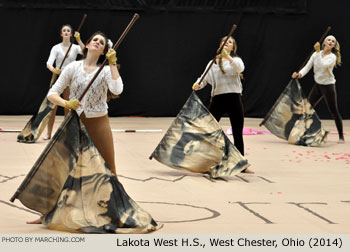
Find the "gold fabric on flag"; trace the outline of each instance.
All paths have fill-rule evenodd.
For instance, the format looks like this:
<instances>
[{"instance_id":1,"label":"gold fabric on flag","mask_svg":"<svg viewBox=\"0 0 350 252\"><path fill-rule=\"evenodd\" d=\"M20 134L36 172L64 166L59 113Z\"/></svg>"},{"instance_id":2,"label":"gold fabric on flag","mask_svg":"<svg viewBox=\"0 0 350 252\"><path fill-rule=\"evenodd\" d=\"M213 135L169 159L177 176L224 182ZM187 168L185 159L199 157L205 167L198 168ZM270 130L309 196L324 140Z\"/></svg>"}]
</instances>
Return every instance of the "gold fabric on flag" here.
<instances>
[{"instance_id":1,"label":"gold fabric on flag","mask_svg":"<svg viewBox=\"0 0 350 252\"><path fill-rule=\"evenodd\" d=\"M328 132L322 127L320 119L303 92L300 84L297 79L292 79L287 86L265 119L266 120L263 124L270 132L278 137L286 140L291 144L307 146L319 146L325 143L327 138Z\"/></svg>"},{"instance_id":2,"label":"gold fabric on flag","mask_svg":"<svg viewBox=\"0 0 350 252\"><path fill-rule=\"evenodd\" d=\"M31 170L16 193L16 197L27 207L43 214L42 222L50 228L72 232L99 233L146 233L156 230L162 227L152 219L151 215L138 206L128 195L121 184L110 170L89 136L77 114L73 110L64 121Z\"/></svg>"},{"instance_id":3,"label":"gold fabric on flag","mask_svg":"<svg viewBox=\"0 0 350 252\"><path fill-rule=\"evenodd\" d=\"M200 100L198 96L193 92L171 125L161 141L154 151L151 156L160 162L170 167L177 169L184 169L192 172L209 174L213 179L221 176L233 176L250 166L248 162L240 153L227 137L221 128L219 124Z\"/></svg>"}]
</instances>

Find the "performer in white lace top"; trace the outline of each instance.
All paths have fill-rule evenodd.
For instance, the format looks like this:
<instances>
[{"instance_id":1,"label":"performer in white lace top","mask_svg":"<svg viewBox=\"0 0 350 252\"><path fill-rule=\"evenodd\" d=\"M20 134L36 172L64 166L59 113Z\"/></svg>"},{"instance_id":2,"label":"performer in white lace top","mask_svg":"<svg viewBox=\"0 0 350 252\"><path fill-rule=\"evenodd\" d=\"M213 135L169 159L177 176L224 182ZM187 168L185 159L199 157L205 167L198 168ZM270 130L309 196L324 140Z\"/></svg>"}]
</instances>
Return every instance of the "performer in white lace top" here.
<instances>
[{"instance_id":1,"label":"performer in white lace top","mask_svg":"<svg viewBox=\"0 0 350 252\"><path fill-rule=\"evenodd\" d=\"M199 77L193 86L194 91L204 88L209 83L212 87L211 93L212 99L209 108L210 113L214 116L217 121L219 122L224 113L228 113L232 129L234 144L243 156L244 154L243 130L244 120L244 110L242 100L242 89L241 76L244 69L244 64L241 58L237 56L236 52L237 50L237 44L233 37L229 37L220 55L218 55L215 62L205 77L200 85L198 83L200 79ZM251 169L246 169L242 172L250 173L254 173ZM225 41L226 37L221 39L220 46ZM206 66L208 67L210 63Z\"/></svg>"},{"instance_id":2,"label":"performer in white lace top","mask_svg":"<svg viewBox=\"0 0 350 252\"><path fill-rule=\"evenodd\" d=\"M73 44L60 70L59 66L60 67L68 49L71 43L72 29L71 25L67 24L61 27L60 34L62 38L62 42L52 47L49 57L46 63L48 69L54 74L59 75L61 70L70 63L76 60L78 54L82 54L82 50L84 49L84 45L80 39L80 35L77 31L74 35L76 39L80 46ZM51 138L52 131L55 119L56 112L57 110L57 106L55 106L51 117L48 123L46 137L45 135L44 140L47 140ZM68 89L63 92L63 97L68 100L69 91ZM69 111L65 110L65 114Z\"/></svg>"},{"instance_id":3,"label":"performer in white lace top","mask_svg":"<svg viewBox=\"0 0 350 252\"><path fill-rule=\"evenodd\" d=\"M318 41L314 46L315 51L310 58L306 65L301 69L299 73L294 72L291 78L301 78L307 74L313 66L315 83L309 94L308 98L312 106L314 107L324 98L328 108L331 114L335 121L339 136L339 140L338 143L345 143L343 131L342 119L338 109L336 88L335 87L335 83L336 81L333 72L333 68L338 65L341 65L341 61L340 46L338 42L334 36L327 36L322 44L322 50L320 50L320 45Z\"/></svg>"},{"instance_id":4,"label":"performer in white lace top","mask_svg":"<svg viewBox=\"0 0 350 252\"><path fill-rule=\"evenodd\" d=\"M50 90L48 94L48 99L55 104L66 108L76 110L84 124L91 138L112 172L116 175L113 140L112 132L109 123L107 111L108 107L106 101L108 88L113 94L118 95L123 91L123 83L118 71L116 64L117 59L115 51L109 47L107 43L108 39L102 32L96 32L86 43L86 47L83 52L85 58L80 61L73 62L64 69L56 82ZM78 100L88 84L95 74L99 67L99 61L104 60L105 54L108 59L110 66L105 66L99 74L81 101ZM62 99L60 95L68 86L70 89L69 100Z\"/></svg>"}]
</instances>

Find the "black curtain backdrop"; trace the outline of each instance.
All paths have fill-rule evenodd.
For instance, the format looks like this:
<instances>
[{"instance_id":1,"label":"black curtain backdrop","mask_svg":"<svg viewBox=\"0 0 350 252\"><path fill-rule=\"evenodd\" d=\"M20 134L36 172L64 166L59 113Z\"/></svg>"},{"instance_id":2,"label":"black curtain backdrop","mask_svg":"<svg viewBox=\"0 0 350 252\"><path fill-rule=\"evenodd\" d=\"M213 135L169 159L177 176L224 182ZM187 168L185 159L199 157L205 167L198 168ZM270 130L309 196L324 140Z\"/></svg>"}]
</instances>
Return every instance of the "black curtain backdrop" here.
<instances>
[{"instance_id":1,"label":"black curtain backdrop","mask_svg":"<svg viewBox=\"0 0 350 252\"><path fill-rule=\"evenodd\" d=\"M58 0L51 4L46 1L4 1L0 2L0 23L2 33L0 43L2 51L1 73L0 115L13 115L34 114L48 91L51 74L45 66L51 47L61 42L59 31L62 25L68 23L77 28L84 13L89 14L81 31L81 37L84 42L93 32L100 30L105 32L115 43L135 12L141 16L117 51L118 61L121 65L120 71L124 82L124 91L119 99L109 102L109 116L176 116L192 91L192 84L203 73L206 64L214 57L220 38L228 33L233 24L239 25L234 34L238 45L238 52L245 64L243 97L246 117L264 117L281 93L291 78L291 74L299 68L328 26L332 27L330 34L335 35L341 46L343 65L334 71L337 80L338 104L343 119L350 119L350 87L347 80L346 71L350 71L348 62L350 58L349 52L350 36L347 27L349 23L348 4L346 0L329 1L321 0L267 1L94 1L68 1ZM305 93L308 94L313 84L313 74L311 70L301 81ZM330 115L324 101L315 108L321 118L328 119ZM209 101L210 85L197 93L206 105Z\"/></svg>"}]
</instances>

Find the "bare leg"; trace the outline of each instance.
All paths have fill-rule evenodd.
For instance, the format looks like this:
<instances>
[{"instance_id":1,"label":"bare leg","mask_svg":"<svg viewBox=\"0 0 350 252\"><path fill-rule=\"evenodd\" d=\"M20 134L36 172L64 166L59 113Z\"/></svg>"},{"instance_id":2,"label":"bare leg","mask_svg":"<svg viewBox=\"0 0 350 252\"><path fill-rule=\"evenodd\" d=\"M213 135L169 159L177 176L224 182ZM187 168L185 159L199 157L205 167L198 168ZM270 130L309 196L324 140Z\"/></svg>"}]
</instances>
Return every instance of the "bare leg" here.
<instances>
[{"instance_id":1,"label":"bare leg","mask_svg":"<svg viewBox=\"0 0 350 252\"><path fill-rule=\"evenodd\" d=\"M57 106L55 106L52 112L52 114L48 122L47 129L47 133L45 137L42 139L47 140L51 139L51 137L53 126L55 121L55 117L57 110Z\"/></svg>"},{"instance_id":2,"label":"bare leg","mask_svg":"<svg viewBox=\"0 0 350 252\"><path fill-rule=\"evenodd\" d=\"M114 151L113 137L109 122L108 116L106 115L102 117L92 118L86 118L84 114L82 114L81 118L90 136L96 147L102 156L114 175L117 176L116 172Z\"/></svg>"}]
</instances>

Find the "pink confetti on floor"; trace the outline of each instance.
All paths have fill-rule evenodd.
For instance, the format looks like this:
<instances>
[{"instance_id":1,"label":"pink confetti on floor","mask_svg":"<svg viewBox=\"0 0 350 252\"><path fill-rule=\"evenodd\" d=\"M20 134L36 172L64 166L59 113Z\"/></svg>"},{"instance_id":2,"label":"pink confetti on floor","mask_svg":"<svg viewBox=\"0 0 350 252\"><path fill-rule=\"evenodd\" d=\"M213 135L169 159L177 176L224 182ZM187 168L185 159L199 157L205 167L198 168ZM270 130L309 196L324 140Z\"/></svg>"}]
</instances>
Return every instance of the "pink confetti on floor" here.
<instances>
[{"instance_id":1,"label":"pink confetti on floor","mask_svg":"<svg viewBox=\"0 0 350 252\"><path fill-rule=\"evenodd\" d=\"M343 162L346 164L350 164L350 153L345 152L332 152L322 151L320 152L312 150L313 151L299 152L295 151L297 150L291 150L292 154L286 154L283 156L289 158L285 161L293 162L293 157L295 162L299 163L303 161L304 160L311 160L315 162L319 162L321 163L325 162L329 163L334 162Z\"/></svg>"}]
</instances>

